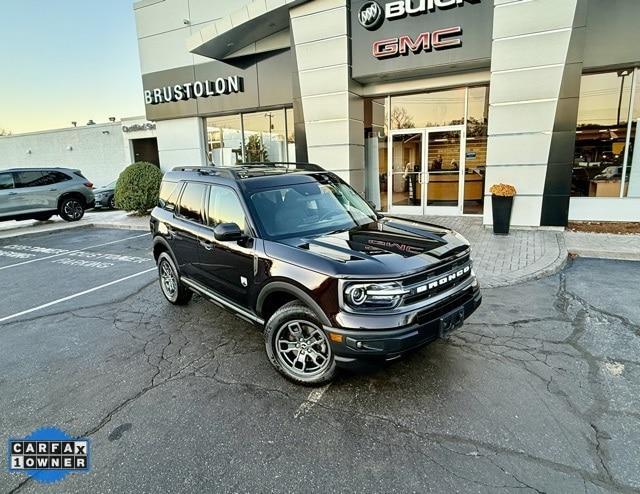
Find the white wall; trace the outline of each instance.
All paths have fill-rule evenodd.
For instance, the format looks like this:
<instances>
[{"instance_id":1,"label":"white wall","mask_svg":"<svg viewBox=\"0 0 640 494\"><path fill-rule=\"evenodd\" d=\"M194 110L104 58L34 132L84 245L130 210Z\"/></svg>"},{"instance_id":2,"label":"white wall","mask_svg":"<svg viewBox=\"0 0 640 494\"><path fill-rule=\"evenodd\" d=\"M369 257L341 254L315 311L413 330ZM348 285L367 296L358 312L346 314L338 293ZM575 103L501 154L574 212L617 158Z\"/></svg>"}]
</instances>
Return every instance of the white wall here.
<instances>
[{"instance_id":1,"label":"white wall","mask_svg":"<svg viewBox=\"0 0 640 494\"><path fill-rule=\"evenodd\" d=\"M547 169L565 68L567 62L578 5L577 0L537 0L530 2L517 2L506 0L495 0L492 54L491 80L484 218L484 224L492 224L491 196L488 189L493 184L501 182L513 184L518 191L511 220L512 224L518 226L540 226Z\"/></svg>"},{"instance_id":2,"label":"white wall","mask_svg":"<svg viewBox=\"0 0 640 494\"><path fill-rule=\"evenodd\" d=\"M211 59L192 54L188 51L187 44L188 38L211 24L216 20L226 16L251 0L142 0L134 4L134 8L138 37L141 72L145 74L199 63L210 62ZM190 22L185 24L185 20Z\"/></svg>"},{"instance_id":3,"label":"white wall","mask_svg":"<svg viewBox=\"0 0 640 494\"><path fill-rule=\"evenodd\" d=\"M348 6L346 0L317 0L294 7L290 11L292 37L296 53L309 161L334 172L353 186L357 191L364 192L364 103L359 95L360 87L350 79L349 52Z\"/></svg>"},{"instance_id":4,"label":"white wall","mask_svg":"<svg viewBox=\"0 0 640 494\"><path fill-rule=\"evenodd\" d=\"M196 117L159 121L156 123L157 129L158 146L161 168L164 172L176 166L201 166L207 164L206 159L204 136L203 119Z\"/></svg>"},{"instance_id":5,"label":"white wall","mask_svg":"<svg viewBox=\"0 0 640 494\"><path fill-rule=\"evenodd\" d=\"M617 221L640 222L640 198L605 198L583 197L572 197L570 200L569 217L569 221Z\"/></svg>"},{"instance_id":6,"label":"white wall","mask_svg":"<svg viewBox=\"0 0 640 494\"><path fill-rule=\"evenodd\" d=\"M85 176L97 186L105 185L117 178L122 169L130 163L131 159L121 127L121 122L110 123L22 134L5 137L0 137L0 169L16 167L67 167L81 170Z\"/></svg>"}]
</instances>

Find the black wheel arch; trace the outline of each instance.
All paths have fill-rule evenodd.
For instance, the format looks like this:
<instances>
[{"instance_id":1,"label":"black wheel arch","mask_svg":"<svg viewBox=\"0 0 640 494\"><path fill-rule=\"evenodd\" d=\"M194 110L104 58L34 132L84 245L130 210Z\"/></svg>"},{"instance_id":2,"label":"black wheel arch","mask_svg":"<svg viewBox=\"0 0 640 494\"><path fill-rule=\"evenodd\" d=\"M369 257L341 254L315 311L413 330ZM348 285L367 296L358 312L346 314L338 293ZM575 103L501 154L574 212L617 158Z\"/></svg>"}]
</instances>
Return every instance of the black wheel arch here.
<instances>
[{"instance_id":1,"label":"black wheel arch","mask_svg":"<svg viewBox=\"0 0 640 494\"><path fill-rule=\"evenodd\" d=\"M178 265L175 256L172 251L168 243L164 238L160 236L156 236L153 240L153 256L156 263L157 263L159 257L162 252L166 252L170 255L177 267Z\"/></svg>"},{"instance_id":2,"label":"black wheel arch","mask_svg":"<svg viewBox=\"0 0 640 494\"><path fill-rule=\"evenodd\" d=\"M57 209L59 210L64 200L68 198L74 198L80 200L80 201L84 208L86 208L87 204L86 199L84 195L78 192L65 192L65 193L61 195L58 199L57 205Z\"/></svg>"},{"instance_id":3,"label":"black wheel arch","mask_svg":"<svg viewBox=\"0 0 640 494\"><path fill-rule=\"evenodd\" d=\"M283 281L272 281L263 287L258 295L256 302L256 313L261 317L268 318L271 314L265 313L268 306L268 302L271 297L281 294L285 303L294 300L298 300L304 304L315 313L321 323L326 326L330 326L331 324L326 314L317 302L313 299L311 295L301 288L291 283Z\"/></svg>"}]
</instances>

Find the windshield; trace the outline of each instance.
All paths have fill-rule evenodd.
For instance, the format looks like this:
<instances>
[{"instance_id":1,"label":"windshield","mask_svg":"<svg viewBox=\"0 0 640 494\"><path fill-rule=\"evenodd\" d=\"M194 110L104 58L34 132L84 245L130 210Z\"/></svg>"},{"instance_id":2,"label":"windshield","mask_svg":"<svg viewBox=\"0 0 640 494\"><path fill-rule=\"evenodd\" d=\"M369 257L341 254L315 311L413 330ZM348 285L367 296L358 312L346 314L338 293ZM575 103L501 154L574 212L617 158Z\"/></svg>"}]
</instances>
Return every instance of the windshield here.
<instances>
[{"instance_id":1,"label":"windshield","mask_svg":"<svg viewBox=\"0 0 640 494\"><path fill-rule=\"evenodd\" d=\"M375 221L377 216L370 206L347 185L327 177L321 177L325 180L312 183L295 184L259 191L250 195L250 201L267 236L274 239L278 239L296 236L307 236L336 231L343 231Z\"/></svg>"},{"instance_id":2,"label":"windshield","mask_svg":"<svg viewBox=\"0 0 640 494\"><path fill-rule=\"evenodd\" d=\"M117 181L118 180L115 180L104 186L103 187L103 188L108 189L114 189L116 185Z\"/></svg>"}]
</instances>

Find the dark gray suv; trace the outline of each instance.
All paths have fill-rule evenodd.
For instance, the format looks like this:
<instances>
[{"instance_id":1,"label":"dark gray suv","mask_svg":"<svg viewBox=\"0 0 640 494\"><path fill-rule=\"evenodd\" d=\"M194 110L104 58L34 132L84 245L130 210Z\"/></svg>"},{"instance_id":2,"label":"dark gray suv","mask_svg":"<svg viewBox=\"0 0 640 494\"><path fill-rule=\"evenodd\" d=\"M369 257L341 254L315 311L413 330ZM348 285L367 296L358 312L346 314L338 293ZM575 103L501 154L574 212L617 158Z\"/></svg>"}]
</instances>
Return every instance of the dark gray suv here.
<instances>
[{"instance_id":1,"label":"dark gray suv","mask_svg":"<svg viewBox=\"0 0 640 494\"><path fill-rule=\"evenodd\" d=\"M6 170L0 170L0 221L32 219L44 221L56 214L67 221L77 221L82 218L86 209L94 208L95 202L93 185L79 170L62 168L14 168Z\"/></svg>"}]
</instances>

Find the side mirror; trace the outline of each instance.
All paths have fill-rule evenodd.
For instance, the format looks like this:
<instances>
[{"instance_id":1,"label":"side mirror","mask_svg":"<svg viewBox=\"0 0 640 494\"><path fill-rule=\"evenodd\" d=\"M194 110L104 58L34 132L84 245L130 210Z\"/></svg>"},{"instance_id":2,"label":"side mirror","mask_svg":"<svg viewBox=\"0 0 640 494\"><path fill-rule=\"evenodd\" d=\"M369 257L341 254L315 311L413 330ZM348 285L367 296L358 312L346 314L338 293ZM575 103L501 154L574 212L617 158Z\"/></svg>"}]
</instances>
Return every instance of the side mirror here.
<instances>
[{"instance_id":1,"label":"side mirror","mask_svg":"<svg viewBox=\"0 0 640 494\"><path fill-rule=\"evenodd\" d=\"M244 237L242 231L239 226L235 223L221 223L214 227L214 236L216 240L221 241L235 241L240 240Z\"/></svg>"}]
</instances>

